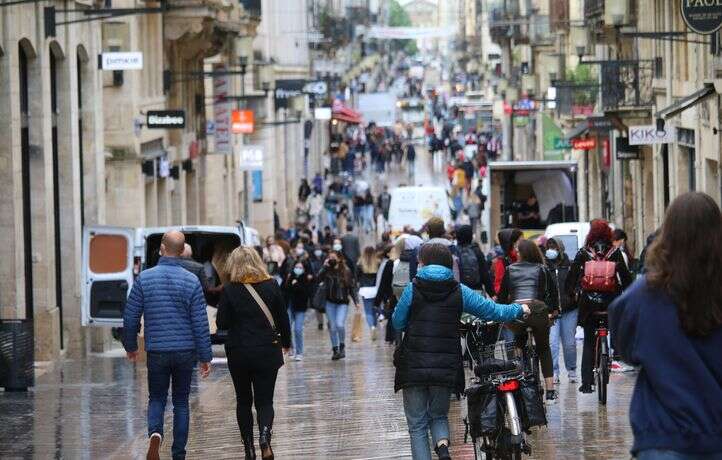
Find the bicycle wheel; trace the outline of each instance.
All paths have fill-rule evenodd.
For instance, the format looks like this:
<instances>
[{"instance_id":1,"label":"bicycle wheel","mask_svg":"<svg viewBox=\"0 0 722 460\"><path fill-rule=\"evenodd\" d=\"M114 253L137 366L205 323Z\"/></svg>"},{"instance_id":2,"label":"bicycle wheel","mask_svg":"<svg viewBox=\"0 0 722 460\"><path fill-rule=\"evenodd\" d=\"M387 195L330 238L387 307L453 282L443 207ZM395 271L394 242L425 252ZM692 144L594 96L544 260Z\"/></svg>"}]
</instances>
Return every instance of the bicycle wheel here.
<instances>
[{"instance_id":1,"label":"bicycle wheel","mask_svg":"<svg viewBox=\"0 0 722 460\"><path fill-rule=\"evenodd\" d=\"M602 354L598 362L599 366L596 374L597 378L597 388L599 403L606 406L607 400L607 385L609 381L609 358L607 354Z\"/></svg>"}]
</instances>

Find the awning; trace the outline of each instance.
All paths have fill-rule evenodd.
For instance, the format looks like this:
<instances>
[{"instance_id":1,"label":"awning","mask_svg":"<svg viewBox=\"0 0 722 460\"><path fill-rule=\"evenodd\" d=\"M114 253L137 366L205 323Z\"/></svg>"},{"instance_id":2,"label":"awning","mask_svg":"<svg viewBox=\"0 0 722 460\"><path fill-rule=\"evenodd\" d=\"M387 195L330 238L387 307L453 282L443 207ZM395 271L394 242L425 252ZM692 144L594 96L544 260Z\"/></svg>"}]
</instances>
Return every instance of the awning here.
<instances>
[{"instance_id":1,"label":"awning","mask_svg":"<svg viewBox=\"0 0 722 460\"><path fill-rule=\"evenodd\" d=\"M667 119L672 117L698 104L709 97L716 94L716 91L713 83L705 83L703 88L688 96L681 99L656 113L656 118L661 119Z\"/></svg>"},{"instance_id":2,"label":"awning","mask_svg":"<svg viewBox=\"0 0 722 460\"><path fill-rule=\"evenodd\" d=\"M362 115L354 110L344 106L342 106L334 109L332 113L332 118L337 120L342 121L353 124L361 124L362 120Z\"/></svg>"},{"instance_id":3,"label":"awning","mask_svg":"<svg viewBox=\"0 0 722 460\"><path fill-rule=\"evenodd\" d=\"M587 121L579 123L571 129L567 135L566 134L566 139L569 140L579 137L588 133L589 129L589 125Z\"/></svg>"}]
</instances>

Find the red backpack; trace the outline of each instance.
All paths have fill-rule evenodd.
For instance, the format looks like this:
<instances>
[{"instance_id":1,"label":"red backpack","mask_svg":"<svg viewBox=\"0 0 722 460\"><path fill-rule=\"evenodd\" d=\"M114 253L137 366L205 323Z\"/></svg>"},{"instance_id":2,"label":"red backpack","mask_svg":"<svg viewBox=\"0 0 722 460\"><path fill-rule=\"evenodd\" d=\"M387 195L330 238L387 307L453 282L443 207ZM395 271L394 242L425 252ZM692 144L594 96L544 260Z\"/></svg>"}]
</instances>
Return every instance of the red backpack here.
<instances>
[{"instance_id":1,"label":"red backpack","mask_svg":"<svg viewBox=\"0 0 722 460\"><path fill-rule=\"evenodd\" d=\"M581 282L581 287L584 292L612 293L617 291L616 263L608 259L617 248L613 248L605 254L588 251L591 259L584 264L584 273Z\"/></svg>"}]
</instances>

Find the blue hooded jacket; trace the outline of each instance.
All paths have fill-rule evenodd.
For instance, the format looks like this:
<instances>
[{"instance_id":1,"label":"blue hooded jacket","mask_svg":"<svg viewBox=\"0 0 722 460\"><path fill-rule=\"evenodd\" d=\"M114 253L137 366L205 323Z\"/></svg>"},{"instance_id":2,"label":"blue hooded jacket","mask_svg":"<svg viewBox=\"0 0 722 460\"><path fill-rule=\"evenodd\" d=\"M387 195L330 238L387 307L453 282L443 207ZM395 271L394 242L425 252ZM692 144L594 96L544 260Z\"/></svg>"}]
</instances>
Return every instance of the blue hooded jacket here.
<instances>
[{"instance_id":1,"label":"blue hooded jacket","mask_svg":"<svg viewBox=\"0 0 722 460\"><path fill-rule=\"evenodd\" d=\"M482 296L462 283L461 287L464 312L488 321L508 322L521 317L523 313L521 305L517 304L506 305L498 304ZM412 301L413 287L410 282L404 290L394 310L392 318L393 325L396 330L404 330L408 324L409 311ZM453 270L440 265L429 265L420 268L415 277L431 281L443 281L453 279Z\"/></svg>"}]
</instances>

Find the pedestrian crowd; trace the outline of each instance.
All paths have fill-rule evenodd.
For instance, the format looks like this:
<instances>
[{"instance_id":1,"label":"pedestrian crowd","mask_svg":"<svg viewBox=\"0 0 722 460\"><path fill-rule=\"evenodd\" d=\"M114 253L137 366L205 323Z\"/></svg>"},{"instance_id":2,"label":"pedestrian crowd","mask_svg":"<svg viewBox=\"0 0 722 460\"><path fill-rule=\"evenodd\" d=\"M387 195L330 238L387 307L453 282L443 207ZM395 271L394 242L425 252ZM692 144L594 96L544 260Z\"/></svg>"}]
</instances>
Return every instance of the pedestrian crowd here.
<instances>
[{"instance_id":1,"label":"pedestrian crowd","mask_svg":"<svg viewBox=\"0 0 722 460\"><path fill-rule=\"evenodd\" d=\"M441 460L451 458L448 413L452 395L463 393L465 382L459 327L462 314L502 324L501 337L523 349L531 331L541 367L543 393L538 396L551 405L559 399L556 386L562 378L558 357L563 355L566 379L584 394L595 391L594 367L595 339L600 314L609 312L612 352L619 370L639 370L630 415L635 441L632 451L640 459L695 458L722 456L722 360L722 280L718 263L722 258L722 215L718 206L707 194L687 193L671 203L661 229L652 236L638 263L627 248L625 232L600 219L593 220L583 246L570 258L561 238L526 239L520 229L502 229L489 255L482 252L473 224L448 225L434 216L420 229L407 229L395 237L384 231L378 244L362 247L356 228L365 232L366 205L383 219L389 217L387 190L367 201L366 193L352 197L347 208L343 180L325 186L322 176L302 183L298 199L312 200L322 192L329 222L313 223L315 213L305 222L267 238L262 247L237 247L215 258L212 274L218 281L210 284L203 266L192 262L183 234L174 230L164 235L157 265L142 272L134 282L125 310L123 343L131 360L138 359L138 334L143 323L148 372L148 458L157 458L164 436L163 415L171 381L173 404L173 457L184 458L190 417L188 401L192 371L198 365L202 378L211 373L211 327L206 310L210 299L216 299L215 338L224 343L230 376L236 392L236 417L246 458L256 459L256 444L265 460L273 457L274 388L279 370L287 360L303 361L305 316L310 313L318 330L328 329L330 361L345 360L349 341L383 339L394 348L395 391L402 391L413 459L429 460L433 450ZM577 325L583 329L581 368L577 370ZM337 196L333 209L325 203ZM354 318L350 333L347 328L351 314Z\"/></svg>"}]
</instances>

